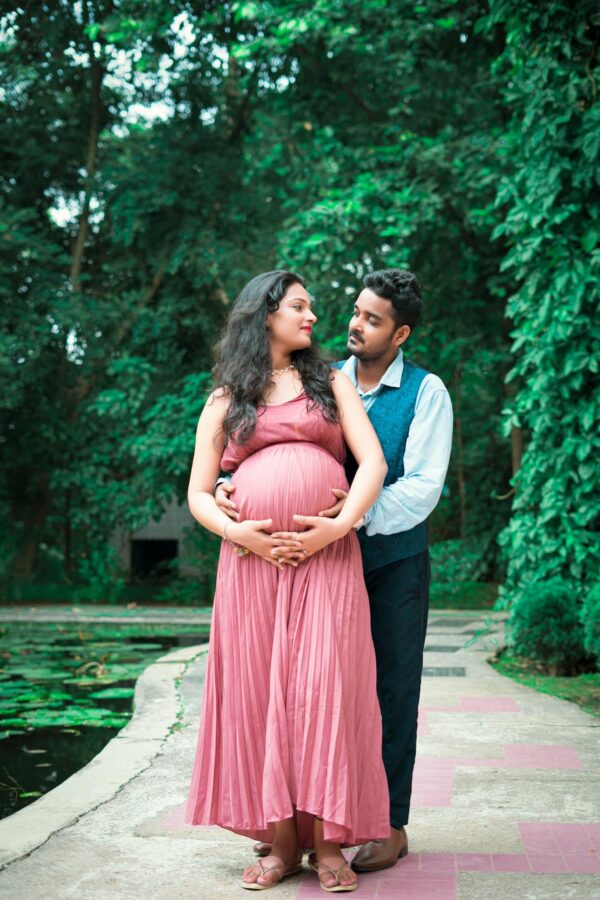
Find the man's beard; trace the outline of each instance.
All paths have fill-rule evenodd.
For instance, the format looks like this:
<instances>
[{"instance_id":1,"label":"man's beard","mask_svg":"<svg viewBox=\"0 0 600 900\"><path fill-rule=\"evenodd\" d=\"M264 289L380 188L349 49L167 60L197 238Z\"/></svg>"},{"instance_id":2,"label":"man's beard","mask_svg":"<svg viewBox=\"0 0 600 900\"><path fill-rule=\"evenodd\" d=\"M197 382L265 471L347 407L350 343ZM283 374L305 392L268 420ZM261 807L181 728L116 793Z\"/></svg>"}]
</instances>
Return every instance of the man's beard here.
<instances>
[{"instance_id":1,"label":"man's beard","mask_svg":"<svg viewBox=\"0 0 600 900\"><path fill-rule=\"evenodd\" d=\"M374 351L369 351L365 350L362 344L355 338L354 343L347 343L347 351L354 356L360 361L366 363L376 362L378 360L386 353L385 349Z\"/></svg>"}]
</instances>

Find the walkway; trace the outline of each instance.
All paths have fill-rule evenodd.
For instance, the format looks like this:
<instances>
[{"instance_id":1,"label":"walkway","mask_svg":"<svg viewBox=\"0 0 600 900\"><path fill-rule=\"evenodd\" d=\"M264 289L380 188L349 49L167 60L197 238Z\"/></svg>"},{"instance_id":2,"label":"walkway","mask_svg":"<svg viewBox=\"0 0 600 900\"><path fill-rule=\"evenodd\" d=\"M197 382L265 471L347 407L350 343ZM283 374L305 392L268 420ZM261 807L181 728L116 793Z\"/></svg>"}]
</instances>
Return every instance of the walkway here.
<instances>
[{"instance_id":1,"label":"walkway","mask_svg":"<svg viewBox=\"0 0 600 900\"><path fill-rule=\"evenodd\" d=\"M569 703L530 690L500 676L484 662L494 649L488 634L469 647L464 646L484 624L481 614L434 612L430 617L423 685L413 809L409 828L410 855L392 869L361 877L357 900L451 900L501 900L514 897L546 900L600 896L600 842L598 720ZM252 856L250 842L217 828L193 828L182 825L182 810L188 787L196 738L206 654L198 648L183 648L152 665L137 683L135 718L88 766L31 806L0 823L0 858L6 865L0 876L0 897L34 900L189 900L248 897L237 885L239 874ZM281 900L315 900L324 896L313 873L308 872L279 884L273 895Z\"/></svg>"}]
</instances>

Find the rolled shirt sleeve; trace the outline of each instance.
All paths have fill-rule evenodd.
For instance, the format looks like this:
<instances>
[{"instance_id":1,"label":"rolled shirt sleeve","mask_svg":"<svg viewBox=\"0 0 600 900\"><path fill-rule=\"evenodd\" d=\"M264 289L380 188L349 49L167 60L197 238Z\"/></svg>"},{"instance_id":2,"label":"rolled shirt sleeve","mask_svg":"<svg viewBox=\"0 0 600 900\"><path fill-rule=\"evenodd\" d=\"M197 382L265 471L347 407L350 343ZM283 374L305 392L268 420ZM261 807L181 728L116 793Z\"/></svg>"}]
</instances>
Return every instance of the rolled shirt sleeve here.
<instances>
[{"instance_id":1,"label":"rolled shirt sleeve","mask_svg":"<svg viewBox=\"0 0 600 900\"><path fill-rule=\"evenodd\" d=\"M365 515L365 530L367 535L381 534L386 535L409 530L425 520L431 513L439 501L448 468L452 444L453 414L450 396L442 381L436 375L428 374L422 383L415 405L415 414L409 430L404 457L404 475L388 486L383 487L378 499Z\"/></svg>"}]
</instances>

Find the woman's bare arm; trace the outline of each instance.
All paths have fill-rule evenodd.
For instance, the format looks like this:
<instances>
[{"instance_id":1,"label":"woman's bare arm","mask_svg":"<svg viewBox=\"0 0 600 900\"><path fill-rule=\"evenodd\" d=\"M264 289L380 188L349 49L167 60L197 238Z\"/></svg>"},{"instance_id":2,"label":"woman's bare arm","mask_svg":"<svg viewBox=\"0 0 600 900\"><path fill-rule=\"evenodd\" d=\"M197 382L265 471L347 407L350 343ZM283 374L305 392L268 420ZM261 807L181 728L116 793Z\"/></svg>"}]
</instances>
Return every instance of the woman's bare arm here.
<instances>
[{"instance_id":1,"label":"woman's bare arm","mask_svg":"<svg viewBox=\"0 0 600 900\"><path fill-rule=\"evenodd\" d=\"M209 397L200 416L197 428L195 449L188 488L188 504L193 517L210 531L223 536L227 525L227 537L234 542L246 547L257 555L281 569L281 565L270 552L277 542L264 531L272 525L272 520L235 522L219 509L214 496L214 485L219 473L224 444L223 433L223 423L229 404L227 396L221 391L215 391Z\"/></svg>"},{"instance_id":2,"label":"woman's bare arm","mask_svg":"<svg viewBox=\"0 0 600 900\"><path fill-rule=\"evenodd\" d=\"M351 528L373 504L379 495L387 472L387 465L380 442L364 408L363 403L356 389L348 377L339 370L335 370L333 381L333 388L340 413L340 422L345 440L357 463L358 467L343 508L337 518Z\"/></svg>"},{"instance_id":3,"label":"woman's bare arm","mask_svg":"<svg viewBox=\"0 0 600 900\"><path fill-rule=\"evenodd\" d=\"M224 448L223 433L223 422L227 412L229 402L223 391L215 391L209 396L200 416L196 431L196 441L187 494L189 508L194 518L209 530L222 536L225 525L231 520L219 510L214 497L214 485L220 471L220 463Z\"/></svg>"}]
</instances>

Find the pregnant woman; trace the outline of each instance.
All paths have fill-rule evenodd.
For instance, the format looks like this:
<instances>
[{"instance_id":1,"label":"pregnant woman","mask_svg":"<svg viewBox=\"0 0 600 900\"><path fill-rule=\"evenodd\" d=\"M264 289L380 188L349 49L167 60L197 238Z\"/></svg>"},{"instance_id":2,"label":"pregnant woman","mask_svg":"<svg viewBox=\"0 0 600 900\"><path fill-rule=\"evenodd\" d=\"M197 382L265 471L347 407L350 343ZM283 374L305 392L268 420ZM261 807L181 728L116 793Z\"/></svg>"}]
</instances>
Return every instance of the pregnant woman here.
<instances>
[{"instance_id":1,"label":"pregnant woman","mask_svg":"<svg viewBox=\"0 0 600 900\"><path fill-rule=\"evenodd\" d=\"M341 848L389 837L389 800L381 753L381 727L368 603L357 536L353 527L378 496L387 469L381 448L355 388L344 374L329 367L311 346L311 331L316 318L302 278L281 270L258 275L240 292L217 350L216 387L199 418L188 495L190 510L199 523L224 538L219 559L202 715L185 819L187 824L216 825L272 845L270 855L245 869L240 884L249 890L266 890L302 868L302 848L315 847L309 861L325 891L355 891L356 876L345 862ZM221 469L233 473L239 516L233 522L216 506L213 487ZM273 556L272 550L283 543L277 531L302 531L297 547L301 561L287 564ZM316 516L331 503L331 486L342 486L350 491L342 512L335 520ZM344 474L345 440L357 461L358 470L349 489ZM294 517L299 508L313 515Z\"/></svg>"}]
</instances>

